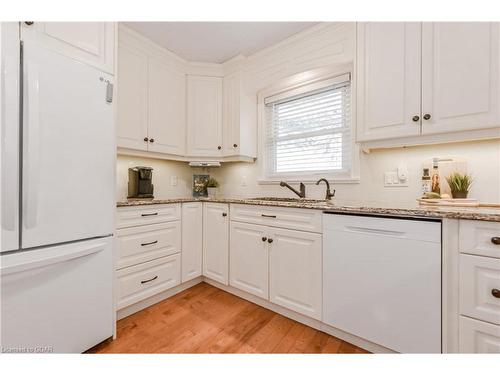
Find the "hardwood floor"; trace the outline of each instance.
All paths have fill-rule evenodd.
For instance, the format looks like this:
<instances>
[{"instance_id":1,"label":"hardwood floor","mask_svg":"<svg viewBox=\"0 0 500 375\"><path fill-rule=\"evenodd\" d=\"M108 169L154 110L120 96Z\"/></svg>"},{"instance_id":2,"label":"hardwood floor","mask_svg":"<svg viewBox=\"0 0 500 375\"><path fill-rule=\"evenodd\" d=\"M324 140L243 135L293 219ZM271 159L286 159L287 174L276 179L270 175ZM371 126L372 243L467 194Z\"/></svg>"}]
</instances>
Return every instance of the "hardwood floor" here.
<instances>
[{"instance_id":1,"label":"hardwood floor","mask_svg":"<svg viewBox=\"0 0 500 375\"><path fill-rule=\"evenodd\" d=\"M292 320L205 283L201 283L166 300L121 320L117 324L117 340L109 340L89 350L88 353L368 353L362 349L329 335Z\"/></svg>"}]
</instances>

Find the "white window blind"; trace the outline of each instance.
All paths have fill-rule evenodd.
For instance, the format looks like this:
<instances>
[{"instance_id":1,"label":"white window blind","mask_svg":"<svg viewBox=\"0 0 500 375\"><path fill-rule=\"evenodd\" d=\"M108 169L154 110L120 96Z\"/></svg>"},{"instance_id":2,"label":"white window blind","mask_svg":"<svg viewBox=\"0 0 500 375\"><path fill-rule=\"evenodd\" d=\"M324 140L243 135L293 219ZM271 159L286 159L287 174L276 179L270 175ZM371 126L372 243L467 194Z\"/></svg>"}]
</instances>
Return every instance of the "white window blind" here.
<instances>
[{"instance_id":1,"label":"white window blind","mask_svg":"<svg viewBox=\"0 0 500 375\"><path fill-rule=\"evenodd\" d=\"M340 76L276 95L265 99L266 131L265 141L266 153L266 174L268 178L290 175L332 174L349 172L351 168L351 136L350 77L349 73Z\"/></svg>"}]
</instances>

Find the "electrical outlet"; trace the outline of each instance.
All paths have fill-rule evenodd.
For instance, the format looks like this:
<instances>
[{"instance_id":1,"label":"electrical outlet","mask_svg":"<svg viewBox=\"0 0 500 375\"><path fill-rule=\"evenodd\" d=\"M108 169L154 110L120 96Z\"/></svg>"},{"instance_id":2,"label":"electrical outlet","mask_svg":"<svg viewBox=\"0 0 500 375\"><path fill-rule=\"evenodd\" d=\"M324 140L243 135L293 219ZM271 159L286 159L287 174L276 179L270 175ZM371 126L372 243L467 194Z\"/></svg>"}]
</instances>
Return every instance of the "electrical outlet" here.
<instances>
[{"instance_id":1,"label":"electrical outlet","mask_svg":"<svg viewBox=\"0 0 500 375\"><path fill-rule=\"evenodd\" d=\"M241 182L241 186L244 187L248 186L247 185L247 180L246 176L242 176Z\"/></svg>"}]
</instances>

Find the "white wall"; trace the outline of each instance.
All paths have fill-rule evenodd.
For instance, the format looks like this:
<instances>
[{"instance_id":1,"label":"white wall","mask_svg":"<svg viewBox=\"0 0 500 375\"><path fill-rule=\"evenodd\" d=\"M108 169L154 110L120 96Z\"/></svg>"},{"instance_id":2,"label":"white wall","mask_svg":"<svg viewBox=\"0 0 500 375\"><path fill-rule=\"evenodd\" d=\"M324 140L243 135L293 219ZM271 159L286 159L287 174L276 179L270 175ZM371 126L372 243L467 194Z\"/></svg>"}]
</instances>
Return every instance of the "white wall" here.
<instances>
[{"instance_id":1,"label":"white wall","mask_svg":"<svg viewBox=\"0 0 500 375\"><path fill-rule=\"evenodd\" d=\"M360 183L336 185L337 198L343 202L356 203L360 201L413 203L420 194L420 181L422 164L425 160L435 157L462 157L467 159L469 172L473 174L475 181L470 195L483 201L500 202L500 140L485 141L373 151L369 154L360 154ZM355 61L355 23L330 23L313 27L276 45L259 52L247 58L242 69L242 88L245 94L245 99L256 104L257 92L281 79L297 73L317 68ZM144 164L154 167L155 197L162 198L190 195L193 170L185 163L133 158L118 156L118 198L122 199L126 196L127 166ZM259 185L257 181L259 160L255 163L226 163L220 168L212 168L210 173L221 181L221 194L232 196L248 197L255 196L293 196L289 191L276 185ZM408 166L410 186L385 188L383 184L383 172L395 169L402 162ZM307 185L308 197L323 198L325 186ZM170 186L170 176L178 176L178 186ZM242 180L246 180L246 186L242 186Z\"/></svg>"}]
</instances>

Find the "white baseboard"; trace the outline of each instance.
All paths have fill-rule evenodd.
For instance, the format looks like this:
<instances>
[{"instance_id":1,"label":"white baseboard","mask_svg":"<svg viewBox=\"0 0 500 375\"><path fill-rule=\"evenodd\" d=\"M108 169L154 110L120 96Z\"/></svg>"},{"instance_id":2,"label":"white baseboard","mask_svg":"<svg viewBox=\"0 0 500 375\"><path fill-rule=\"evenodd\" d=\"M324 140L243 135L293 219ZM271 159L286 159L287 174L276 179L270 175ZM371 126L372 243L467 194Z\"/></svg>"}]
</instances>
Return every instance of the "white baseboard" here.
<instances>
[{"instance_id":1,"label":"white baseboard","mask_svg":"<svg viewBox=\"0 0 500 375\"><path fill-rule=\"evenodd\" d=\"M117 317L116 318L117 321L122 319L137 312L162 301L173 296L202 282L202 278L201 276L194 279L190 280L175 287L162 292L141 301L121 309L116 312Z\"/></svg>"}]
</instances>

